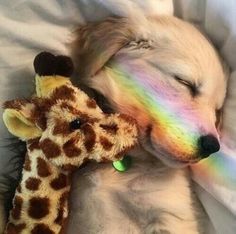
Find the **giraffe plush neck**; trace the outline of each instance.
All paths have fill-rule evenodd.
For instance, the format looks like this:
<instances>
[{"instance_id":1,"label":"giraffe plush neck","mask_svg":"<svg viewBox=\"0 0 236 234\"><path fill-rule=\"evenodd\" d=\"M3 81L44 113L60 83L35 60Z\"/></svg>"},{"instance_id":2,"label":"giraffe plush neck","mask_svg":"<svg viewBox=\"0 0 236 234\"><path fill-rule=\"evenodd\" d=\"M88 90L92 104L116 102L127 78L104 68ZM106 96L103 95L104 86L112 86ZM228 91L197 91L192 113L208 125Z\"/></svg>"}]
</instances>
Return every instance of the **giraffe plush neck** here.
<instances>
[{"instance_id":1,"label":"giraffe plush neck","mask_svg":"<svg viewBox=\"0 0 236 234\"><path fill-rule=\"evenodd\" d=\"M5 102L4 109L3 119L9 131L14 135L25 141L27 145L27 154L25 160L21 181L16 191L11 212L5 233L8 234L18 233L27 234L55 234L62 233L65 222L68 215L68 208L67 201L71 183L71 175L75 168L77 168L84 162L88 160L93 160L99 162L120 160L125 152L136 144L137 130L135 123L130 117L119 114L108 115L103 113L94 100L90 99L84 92L73 86L68 77L71 75L73 66L71 61L68 57L62 56L55 56L49 53L43 52L35 58L34 65L36 73L36 91L37 95L28 100L14 100Z\"/></svg>"}]
</instances>

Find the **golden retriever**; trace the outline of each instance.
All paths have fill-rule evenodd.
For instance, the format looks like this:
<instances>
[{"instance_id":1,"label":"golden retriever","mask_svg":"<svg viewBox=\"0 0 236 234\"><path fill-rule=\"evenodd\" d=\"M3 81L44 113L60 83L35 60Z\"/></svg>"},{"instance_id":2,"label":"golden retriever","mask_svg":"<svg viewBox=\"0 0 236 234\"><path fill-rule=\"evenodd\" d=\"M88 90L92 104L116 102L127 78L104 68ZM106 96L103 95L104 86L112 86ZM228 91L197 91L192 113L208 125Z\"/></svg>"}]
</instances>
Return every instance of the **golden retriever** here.
<instances>
[{"instance_id":1,"label":"golden retriever","mask_svg":"<svg viewBox=\"0 0 236 234\"><path fill-rule=\"evenodd\" d=\"M225 96L227 79L222 65L217 53L206 37L190 24L171 16L149 17L143 22L139 22L126 18L109 18L101 22L88 24L79 28L77 32L77 37L73 45L73 55L81 81L93 88L103 95L109 102L114 111L129 114L137 120L140 134L138 147L129 154L133 160L133 165L126 173L116 172L110 163L98 166L90 164L75 175L71 203L72 212L69 220L68 233L93 234L123 234L160 233L164 234L201 233L206 233L206 216L193 191L187 166L207 157L220 149L219 127L221 111Z\"/></svg>"}]
</instances>

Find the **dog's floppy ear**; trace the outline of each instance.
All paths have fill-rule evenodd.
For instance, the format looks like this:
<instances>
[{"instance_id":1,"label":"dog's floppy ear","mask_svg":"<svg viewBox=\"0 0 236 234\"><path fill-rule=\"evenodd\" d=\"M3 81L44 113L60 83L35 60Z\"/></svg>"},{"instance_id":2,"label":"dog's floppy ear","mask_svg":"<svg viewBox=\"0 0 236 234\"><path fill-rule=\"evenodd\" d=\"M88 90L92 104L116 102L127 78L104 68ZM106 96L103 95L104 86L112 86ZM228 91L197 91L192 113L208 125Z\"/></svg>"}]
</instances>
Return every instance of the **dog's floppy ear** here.
<instances>
[{"instance_id":1,"label":"dog's floppy ear","mask_svg":"<svg viewBox=\"0 0 236 234\"><path fill-rule=\"evenodd\" d=\"M126 18L117 18L111 17L102 22L90 23L85 26L82 26L76 31L77 37L72 46L72 55L75 61L78 66L77 70L79 73L80 77L89 77L94 75L98 70L102 68L105 63L120 49L129 42L134 39L134 35L132 27Z\"/></svg>"}]
</instances>

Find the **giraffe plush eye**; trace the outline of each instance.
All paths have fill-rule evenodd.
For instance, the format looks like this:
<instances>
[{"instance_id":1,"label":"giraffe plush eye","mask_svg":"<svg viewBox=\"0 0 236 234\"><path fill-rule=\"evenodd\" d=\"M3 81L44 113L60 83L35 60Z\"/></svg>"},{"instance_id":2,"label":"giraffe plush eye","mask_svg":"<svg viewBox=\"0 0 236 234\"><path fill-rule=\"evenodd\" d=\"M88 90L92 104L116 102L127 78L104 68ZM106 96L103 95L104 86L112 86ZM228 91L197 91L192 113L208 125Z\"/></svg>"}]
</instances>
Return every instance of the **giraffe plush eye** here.
<instances>
[{"instance_id":1,"label":"giraffe plush eye","mask_svg":"<svg viewBox=\"0 0 236 234\"><path fill-rule=\"evenodd\" d=\"M83 121L79 118L76 119L70 122L70 129L74 130L79 129L80 129L82 124L83 124Z\"/></svg>"}]
</instances>

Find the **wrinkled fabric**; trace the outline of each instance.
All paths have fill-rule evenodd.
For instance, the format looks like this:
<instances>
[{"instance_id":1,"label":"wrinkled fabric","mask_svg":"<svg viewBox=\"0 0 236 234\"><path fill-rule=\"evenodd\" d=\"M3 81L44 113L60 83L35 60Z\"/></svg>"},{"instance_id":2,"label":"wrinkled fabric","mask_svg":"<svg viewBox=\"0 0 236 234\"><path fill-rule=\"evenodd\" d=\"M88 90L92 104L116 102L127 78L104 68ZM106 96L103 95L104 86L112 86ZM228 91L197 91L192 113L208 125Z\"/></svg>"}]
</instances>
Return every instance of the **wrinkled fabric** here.
<instances>
[{"instance_id":1,"label":"wrinkled fabric","mask_svg":"<svg viewBox=\"0 0 236 234\"><path fill-rule=\"evenodd\" d=\"M123 12L107 0L53 0L49 1L45 0L38 1L28 0L14 0L8 1L0 0L0 102L18 97L27 97L34 92L33 79L34 74L32 63L36 54L43 50L47 50L53 53L69 54L68 45L71 39L71 33L78 24L82 24L88 21L97 21L113 14L126 16L133 12L127 7ZM176 15L187 20L195 23L206 31L208 36L214 43L225 60L231 67L229 82L229 88L224 111L224 129L222 138L223 146L220 152L197 165L193 167L193 178L197 184L196 189L201 200L211 220L216 233L225 234L236 234L236 158L235 154L236 142L236 107L236 17L236 0L174 0L174 11ZM127 2L137 2L137 8L151 15L160 14L172 14L173 8L171 0L127 0ZM5 139L10 136L0 119L0 183L2 174L10 172L13 166L10 162L13 154L8 147L4 147L7 143Z\"/></svg>"}]
</instances>

